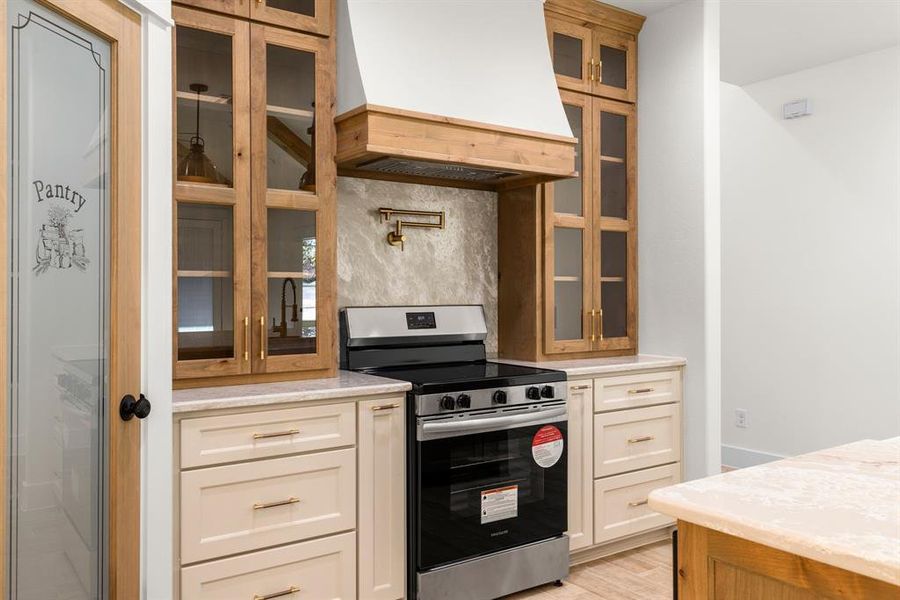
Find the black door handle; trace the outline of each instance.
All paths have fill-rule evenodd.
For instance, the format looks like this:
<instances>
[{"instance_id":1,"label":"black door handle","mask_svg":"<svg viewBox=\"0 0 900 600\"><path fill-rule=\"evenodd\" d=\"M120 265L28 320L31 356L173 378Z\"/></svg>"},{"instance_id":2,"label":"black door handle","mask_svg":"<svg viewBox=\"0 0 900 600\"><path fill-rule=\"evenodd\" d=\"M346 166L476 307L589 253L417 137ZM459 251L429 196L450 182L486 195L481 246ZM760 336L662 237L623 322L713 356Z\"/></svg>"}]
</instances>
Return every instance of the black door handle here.
<instances>
[{"instance_id":1,"label":"black door handle","mask_svg":"<svg viewBox=\"0 0 900 600\"><path fill-rule=\"evenodd\" d=\"M121 419L125 421L131 420L135 416L142 420L149 415L151 411L151 402L141 393L136 401L133 395L127 394L122 399L120 403L119 412Z\"/></svg>"}]
</instances>

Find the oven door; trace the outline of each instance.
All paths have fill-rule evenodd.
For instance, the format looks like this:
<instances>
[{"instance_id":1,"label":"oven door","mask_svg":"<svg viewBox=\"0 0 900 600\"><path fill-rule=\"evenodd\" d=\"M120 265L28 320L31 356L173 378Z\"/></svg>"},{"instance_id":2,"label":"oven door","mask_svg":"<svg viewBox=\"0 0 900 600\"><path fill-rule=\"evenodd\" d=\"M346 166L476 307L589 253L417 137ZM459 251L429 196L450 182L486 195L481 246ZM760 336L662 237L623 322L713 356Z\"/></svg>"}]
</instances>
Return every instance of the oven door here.
<instances>
[{"instance_id":1,"label":"oven door","mask_svg":"<svg viewBox=\"0 0 900 600\"><path fill-rule=\"evenodd\" d=\"M567 527L567 426L565 402L446 416L417 418L418 473L417 516L417 566L420 571L561 535Z\"/></svg>"}]
</instances>

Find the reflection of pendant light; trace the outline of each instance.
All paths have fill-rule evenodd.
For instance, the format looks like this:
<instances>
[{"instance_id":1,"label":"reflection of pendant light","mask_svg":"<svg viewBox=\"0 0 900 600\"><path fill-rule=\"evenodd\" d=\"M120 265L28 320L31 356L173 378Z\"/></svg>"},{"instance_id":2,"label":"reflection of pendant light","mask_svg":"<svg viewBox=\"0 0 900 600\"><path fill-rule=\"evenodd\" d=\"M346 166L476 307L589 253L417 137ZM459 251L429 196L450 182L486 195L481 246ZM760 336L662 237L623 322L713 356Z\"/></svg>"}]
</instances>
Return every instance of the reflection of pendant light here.
<instances>
[{"instance_id":1,"label":"reflection of pendant light","mask_svg":"<svg viewBox=\"0 0 900 600\"><path fill-rule=\"evenodd\" d=\"M200 95L208 90L208 85L201 83L192 83L188 88L197 93L196 106L196 120L195 133L190 139L190 148L186 155L180 159L178 164L177 179L181 181L230 185L231 183L225 176L221 174L205 153L205 141L200 135Z\"/></svg>"}]
</instances>

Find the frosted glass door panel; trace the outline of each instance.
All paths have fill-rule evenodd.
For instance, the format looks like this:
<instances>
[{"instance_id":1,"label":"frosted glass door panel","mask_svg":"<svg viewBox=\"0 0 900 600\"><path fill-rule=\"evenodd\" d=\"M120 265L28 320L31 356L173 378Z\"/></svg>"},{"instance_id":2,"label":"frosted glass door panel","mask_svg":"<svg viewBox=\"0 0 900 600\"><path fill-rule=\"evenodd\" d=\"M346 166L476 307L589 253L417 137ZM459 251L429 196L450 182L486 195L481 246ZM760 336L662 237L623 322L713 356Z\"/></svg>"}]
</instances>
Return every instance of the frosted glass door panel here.
<instances>
[{"instance_id":1,"label":"frosted glass door panel","mask_svg":"<svg viewBox=\"0 0 900 600\"><path fill-rule=\"evenodd\" d=\"M277 9L308 16L315 16L315 0L266 0L266 6Z\"/></svg>"},{"instance_id":2,"label":"frosted glass door panel","mask_svg":"<svg viewBox=\"0 0 900 600\"><path fill-rule=\"evenodd\" d=\"M10 597L22 600L105 598L106 447L108 364L110 99L111 53L109 43L45 7L27 0L11 0L4 8L8 16L10 128L9 253L10 284L9 323L10 422L9 507L9 534L3 554L8 557ZM140 327L139 315L135 315L134 327Z\"/></svg>"},{"instance_id":3,"label":"frosted glass door panel","mask_svg":"<svg viewBox=\"0 0 900 600\"><path fill-rule=\"evenodd\" d=\"M582 65L583 47L584 41L579 38L566 35L558 32L553 32L553 64L555 73L577 79L583 79Z\"/></svg>"},{"instance_id":4,"label":"frosted glass door panel","mask_svg":"<svg viewBox=\"0 0 900 600\"><path fill-rule=\"evenodd\" d=\"M602 332L604 338L618 338L627 336L628 320L627 285L628 261L628 236L627 232L602 231L601 236L601 287L600 291L602 314Z\"/></svg>"},{"instance_id":5,"label":"frosted glass door panel","mask_svg":"<svg viewBox=\"0 0 900 600\"><path fill-rule=\"evenodd\" d=\"M559 340L570 340L584 338L582 326L584 310L583 301L583 230L557 227L554 231L554 290L555 298L554 339Z\"/></svg>"},{"instance_id":6,"label":"frosted glass door panel","mask_svg":"<svg viewBox=\"0 0 900 600\"><path fill-rule=\"evenodd\" d=\"M581 106L566 104L563 105L572 133L579 138L575 154L575 169L579 173L578 177L562 179L553 183L554 212L572 214L580 216L583 214L583 142L584 136L583 132L584 110Z\"/></svg>"}]
</instances>

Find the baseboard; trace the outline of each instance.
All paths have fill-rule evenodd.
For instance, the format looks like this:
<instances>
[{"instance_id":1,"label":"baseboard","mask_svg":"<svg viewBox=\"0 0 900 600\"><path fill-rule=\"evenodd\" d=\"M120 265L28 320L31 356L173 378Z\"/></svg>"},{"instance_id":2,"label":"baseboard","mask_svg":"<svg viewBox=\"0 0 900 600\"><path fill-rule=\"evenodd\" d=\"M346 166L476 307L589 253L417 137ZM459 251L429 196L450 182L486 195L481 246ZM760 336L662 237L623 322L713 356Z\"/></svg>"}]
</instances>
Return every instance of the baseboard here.
<instances>
[{"instance_id":1,"label":"baseboard","mask_svg":"<svg viewBox=\"0 0 900 600\"><path fill-rule=\"evenodd\" d=\"M623 552L664 540L670 540L674 526L669 526L642 533L579 550L570 553L570 566L578 565Z\"/></svg>"},{"instance_id":2,"label":"baseboard","mask_svg":"<svg viewBox=\"0 0 900 600\"><path fill-rule=\"evenodd\" d=\"M726 445L721 445L721 451L723 470L726 469L730 470L754 466L786 458L785 456L776 454L763 452L739 447Z\"/></svg>"}]
</instances>

